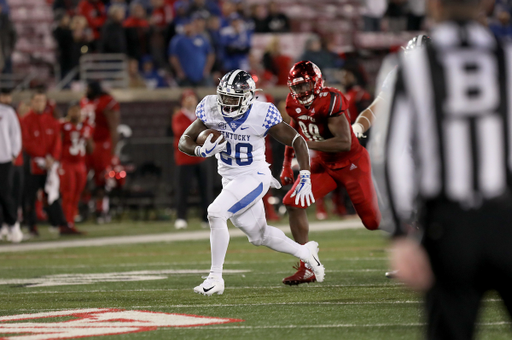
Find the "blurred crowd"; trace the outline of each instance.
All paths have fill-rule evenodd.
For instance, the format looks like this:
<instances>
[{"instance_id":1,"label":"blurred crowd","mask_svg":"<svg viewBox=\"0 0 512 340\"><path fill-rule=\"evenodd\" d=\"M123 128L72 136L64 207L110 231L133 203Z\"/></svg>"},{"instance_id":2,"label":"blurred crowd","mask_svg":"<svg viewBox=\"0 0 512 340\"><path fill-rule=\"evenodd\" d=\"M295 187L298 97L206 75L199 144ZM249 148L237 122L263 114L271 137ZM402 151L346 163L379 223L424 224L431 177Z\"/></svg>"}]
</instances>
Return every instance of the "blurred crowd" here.
<instances>
[{"instance_id":1,"label":"blurred crowd","mask_svg":"<svg viewBox=\"0 0 512 340\"><path fill-rule=\"evenodd\" d=\"M76 1L56 0L53 4L56 23L54 34L58 46L60 63L63 77L77 65L82 54L94 52L127 54L129 61L130 87L140 87L155 88L177 85L182 86L208 86L225 70L236 68L249 69L249 55L251 47L251 37L253 33L285 32L289 30L289 21L273 2L255 5L248 10L242 1L186 0L113 0L109 1L95 0L84 0Z\"/></svg>"},{"instance_id":2,"label":"blurred crowd","mask_svg":"<svg viewBox=\"0 0 512 340\"><path fill-rule=\"evenodd\" d=\"M128 57L129 86L133 88L155 88L181 86L211 86L222 74L236 67L250 72L263 82L258 85L285 85L287 72L293 62L306 59L312 61L320 67L326 76L328 82L339 83L339 79L332 79L330 70L339 70L344 64L345 56L336 49L335 40L314 29L304 45L303 55L292 57L285 51L280 50L279 33L293 32L300 26L286 15L286 2L276 1L249 2L236 0L49 0L53 7L54 21L53 35L55 39L62 78L78 65L81 56L90 53L121 53ZM428 29L429 23L425 20L426 0L366 0L361 2L359 30L369 32L385 32L418 31ZM9 8L7 0L0 0L0 68L3 73L10 73L12 69L11 55L16 45L16 31L9 17ZM510 38L512 34L512 24L510 18L512 5L510 0L497 0L492 11L482 16L482 21L500 38ZM254 33L276 33L265 48L263 56L253 51L253 37Z\"/></svg>"}]
</instances>

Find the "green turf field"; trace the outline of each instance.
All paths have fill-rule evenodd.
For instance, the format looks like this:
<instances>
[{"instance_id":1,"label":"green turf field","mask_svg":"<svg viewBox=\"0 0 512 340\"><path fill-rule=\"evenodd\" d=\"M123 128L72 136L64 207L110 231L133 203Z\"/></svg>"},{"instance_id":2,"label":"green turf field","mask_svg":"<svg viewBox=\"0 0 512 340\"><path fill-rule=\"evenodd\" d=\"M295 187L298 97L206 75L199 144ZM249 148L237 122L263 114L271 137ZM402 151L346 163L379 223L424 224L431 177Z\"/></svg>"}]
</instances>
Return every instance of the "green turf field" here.
<instances>
[{"instance_id":1,"label":"green turf field","mask_svg":"<svg viewBox=\"0 0 512 340\"><path fill-rule=\"evenodd\" d=\"M384 273L387 269L385 248L386 242L379 233L359 229L322 232L311 232L311 239L319 241L321 259L326 268L326 280L322 283L290 287L281 284L281 279L293 273L294 258L260 247L254 247L243 237L232 237L226 260L225 269L242 271L224 275L226 287L224 295L208 297L192 293L192 288L202 282L201 275L207 275L209 267L209 244L207 240L129 245L72 248L8 253L0 253L0 316L91 308L111 308L197 315L221 318L240 319L245 321L198 327L160 327L156 330L101 337L107 339L344 339L420 339L423 323L418 296L404 290L402 286L385 278ZM486 297L480 322L478 339L511 339L510 322L497 295L491 294ZM134 224L125 222L123 234L142 234L143 222ZM83 227L93 238L95 229L104 230L97 235L109 235L107 226L91 226ZM170 232L170 223L152 223L147 229ZM67 321L69 317L54 319L38 319L37 322ZM0 336L10 337L15 334L3 334L0 321ZM42 239L47 240L53 236L44 234ZM112 224L114 230L123 224ZM138 276L142 281L129 281ZM36 286L49 283L58 285Z\"/></svg>"}]
</instances>

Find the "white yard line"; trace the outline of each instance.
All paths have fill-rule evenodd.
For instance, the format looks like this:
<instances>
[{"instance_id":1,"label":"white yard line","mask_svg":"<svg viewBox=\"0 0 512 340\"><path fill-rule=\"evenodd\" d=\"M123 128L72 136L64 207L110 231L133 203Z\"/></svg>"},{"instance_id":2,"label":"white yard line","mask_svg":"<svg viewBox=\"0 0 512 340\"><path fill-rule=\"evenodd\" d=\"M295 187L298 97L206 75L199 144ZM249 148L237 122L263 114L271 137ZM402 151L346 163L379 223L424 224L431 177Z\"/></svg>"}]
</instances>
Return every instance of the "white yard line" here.
<instances>
[{"instance_id":1,"label":"white yard line","mask_svg":"<svg viewBox=\"0 0 512 340\"><path fill-rule=\"evenodd\" d=\"M403 285L400 283L389 281L390 282L379 284L342 284L334 285L314 284L298 287L288 287L284 285L260 286L255 286L225 287L226 290L233 290L246 289L250 290L259 289L263 290L266 289L314 289L337 288L355 288L364 287L394 289L403 289ZM129 292L160 292L183 291L190 291L190 288L163 288L161 289L129 289L123 290L119 289L111 290L106 289L104 290L85 290L89 294L95 294ZM70 291L62 290L56 290L50 291L40 290L42 291L4 292L0 292L0 296L5 295L17 295L48 294L56 294L63 295L68 294L83 293L84 290L68 290Z\"/></svg>"},{"instance_id":2,"label":"white yard line","mask_svg":"<svg viewBox=\"0 0 512 340\"><path fill-rule=\"evenodd\" d=\"M80 240L54 241L19 244L8 244L0 246L0 253L29 251L53 249L115 245L167 242L185 241L209 239L210 235L210 230L200 230L202 231L178 232L146 235L124 236L106 237ZM348 220L320 222L310 223L310 232L328 231L364 228L359 219L352 219ZM230 237L241 237L246 235L239 229L230 228ZM277 227L287 233L291 232L289 226L282 226Z\"/></svg>"},{"instance_id":3,"label":"white yard line","mask_svg":"<svg viewBox=\"0 0 512 340\"><path fill-rule=\"evenodd\" d=\"M250 326L213 326L206 328L210 330L213 329L280 329L303 328L301 329L310 328L369 328L392 327L423 327L427 325L426 323L392 323L388 324L334 324L312 325L272 325ZM503 322L493 322L477 323L477 326L501 326L510 325L512 322L501 321ZM189 330L193 330L195 328L190 327ZM186 327L181 329L187 329ZM165 328L161 328L162 330Z\"/></svg>"},{"instance_id":4,"label":"white yard line","mask_svg":"<svg viewBox=\"0 0 512 340\"><path fill-rule=\"evenodd\" d=\"M113 305L108 307L111 308L128 309L135 310L181 308L192 308L196 309L201 308L208 308L217 307L221 308L226 307L257 307L298 305L312 306L319 305L372 305L405 304L415 305L424 303L420 300L405 300L403 301L373 301L351 302L287 302L265 303L228 304L186 305L174 305L170 304L164 305L157 305L123 306L117 306ZM25 309L16 309L17 312L46 312L68 310L60 308L29 308ZM496 302L502 303L502 299L485 299L481 301L487 303ZM0 312L8 311L12 311L12 309L0 309ZM83 292L88 293L88 290Z\"/></svg>"}]
</instances>

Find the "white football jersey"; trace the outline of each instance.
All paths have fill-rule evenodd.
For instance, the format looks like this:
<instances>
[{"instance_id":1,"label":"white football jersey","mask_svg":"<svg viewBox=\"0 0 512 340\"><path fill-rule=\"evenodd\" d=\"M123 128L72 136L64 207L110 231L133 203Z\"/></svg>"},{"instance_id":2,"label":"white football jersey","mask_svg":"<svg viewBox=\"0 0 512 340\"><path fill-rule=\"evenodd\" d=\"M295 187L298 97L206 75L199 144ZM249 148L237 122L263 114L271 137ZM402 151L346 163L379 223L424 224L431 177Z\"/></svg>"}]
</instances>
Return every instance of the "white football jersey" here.
<instances>
[{"instance_id":1,"label":"white football jersey","mask_svg":"<svg viewBox=\"0 0 512 340\"><path fill-rule=\"evenodd\" d=\"M208 128L216 130L222 133L228 144L224 151L216 155L218 162L218 172L223 177L232 178L238 174L258 168L268 167L265 158L265 137L269 129L273 126L282 122L282 117L278 109L271 103L267 103L255 101L247 112L241 116L234 119L226 117L222 115L217 104L217 95L210 95L205 97L198 105L196 109L196 115Z\"/></svg>"}]
</instances>

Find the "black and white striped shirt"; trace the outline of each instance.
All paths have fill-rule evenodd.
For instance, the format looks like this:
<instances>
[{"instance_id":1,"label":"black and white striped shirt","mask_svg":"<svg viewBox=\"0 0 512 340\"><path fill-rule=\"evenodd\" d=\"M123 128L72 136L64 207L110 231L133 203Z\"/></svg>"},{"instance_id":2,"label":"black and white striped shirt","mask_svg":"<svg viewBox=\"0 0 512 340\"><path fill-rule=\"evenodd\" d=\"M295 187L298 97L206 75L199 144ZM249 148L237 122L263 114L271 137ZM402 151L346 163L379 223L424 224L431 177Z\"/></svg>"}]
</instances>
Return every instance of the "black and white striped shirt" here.
<instances>
[{"instance_id":1,"label":"black and white striped shirt","mask_svg":"<svg viewBox=\"0 0 512 340\"><path fill-rule=\"evenodd\" d=\"M379 118L378 129L374 136L373 163L379 188L386 198L393 224L398 227L410 219L416 201L444 200L458 203L462 209L477 209L485 202L502 195L510 189L512 169L512 45L499 43L488 29L474 22L463 23L445 22L431 31L432 46L417 49L400 58L398 72L393 88L392 100L387 103ZM401 228L397 228L395 234L401 233Z\"/></svg>"}]
</instances>

